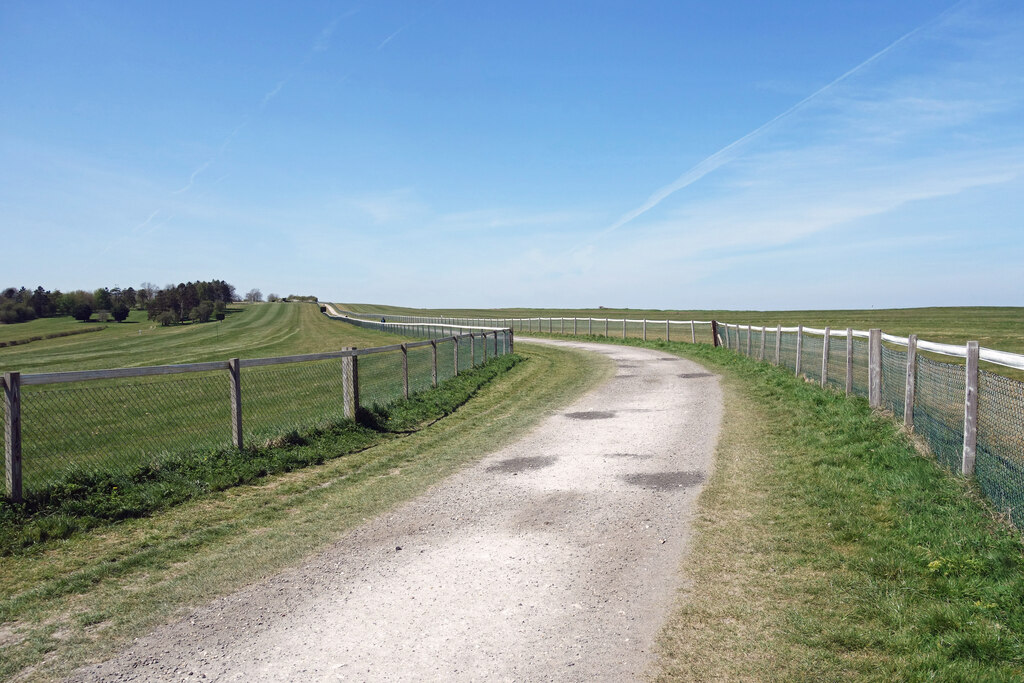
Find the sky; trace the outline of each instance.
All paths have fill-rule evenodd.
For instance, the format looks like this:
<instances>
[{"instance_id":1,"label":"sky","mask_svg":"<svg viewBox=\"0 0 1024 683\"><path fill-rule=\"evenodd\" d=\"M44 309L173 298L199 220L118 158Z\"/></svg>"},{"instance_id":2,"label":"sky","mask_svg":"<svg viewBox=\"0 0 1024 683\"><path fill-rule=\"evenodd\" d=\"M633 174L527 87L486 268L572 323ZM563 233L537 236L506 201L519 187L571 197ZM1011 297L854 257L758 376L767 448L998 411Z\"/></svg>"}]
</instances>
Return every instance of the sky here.
<instances>
[{"instance_id":1,"label":"sky","mask_svg":"<svg viewBox=\"0 0 1024 683\"><path fill-rule=\"evenodd\" d=\"M1017 0L918 1L780 0L776 2L452 0L337 2L126 2L2 0L0 9L0 285L69 290L224 278L240 291L318 296L321 300L431 307L606 307L758 310L1024 305L1024 5Z\"/></svg>"}]
</instances>

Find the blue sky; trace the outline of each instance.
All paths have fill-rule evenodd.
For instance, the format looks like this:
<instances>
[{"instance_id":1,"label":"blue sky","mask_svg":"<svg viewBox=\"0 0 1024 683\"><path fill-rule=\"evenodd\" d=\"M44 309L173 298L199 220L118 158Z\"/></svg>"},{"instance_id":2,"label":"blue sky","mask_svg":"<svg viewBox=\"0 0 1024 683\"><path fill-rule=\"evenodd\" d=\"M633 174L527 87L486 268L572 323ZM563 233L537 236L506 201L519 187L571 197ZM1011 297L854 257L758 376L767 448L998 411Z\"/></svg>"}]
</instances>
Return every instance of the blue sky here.
<instances>
[{"instance_id":1,"label":"blue sky","mask_svg":"<svg viewBox=\"0 0 1024 683\"><path fill-rule=\"evenodd\" d=\"M0 285L75 289L224 278L241 290L318 295L321 299L439 307L502 306L777 309L1024 304L1024 7L1016 0L919 1L645 2L245 2L5 2L0 6L0 221L4 256Z\"/></svg>"}]
</instances>

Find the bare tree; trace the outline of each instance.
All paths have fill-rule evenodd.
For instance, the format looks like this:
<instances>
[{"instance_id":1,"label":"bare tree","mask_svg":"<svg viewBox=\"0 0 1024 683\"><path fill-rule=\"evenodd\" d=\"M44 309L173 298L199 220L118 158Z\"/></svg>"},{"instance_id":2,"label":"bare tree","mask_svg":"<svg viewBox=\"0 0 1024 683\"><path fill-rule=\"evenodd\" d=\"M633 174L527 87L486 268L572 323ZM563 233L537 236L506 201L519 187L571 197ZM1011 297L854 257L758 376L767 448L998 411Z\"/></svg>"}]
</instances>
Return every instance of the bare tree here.
<instances>
[{"instance_id":1,"label":"bare tree","mask_svg":"<svg viewBox=\"0 0 1024 683\"><path fill-rule=\"evenodd\" d=\"M249 291L245 296L245 301L251 303L259 302L263 301L263 297L262 292L258 289L254 288Z\"/></svg>"}]
</instances>

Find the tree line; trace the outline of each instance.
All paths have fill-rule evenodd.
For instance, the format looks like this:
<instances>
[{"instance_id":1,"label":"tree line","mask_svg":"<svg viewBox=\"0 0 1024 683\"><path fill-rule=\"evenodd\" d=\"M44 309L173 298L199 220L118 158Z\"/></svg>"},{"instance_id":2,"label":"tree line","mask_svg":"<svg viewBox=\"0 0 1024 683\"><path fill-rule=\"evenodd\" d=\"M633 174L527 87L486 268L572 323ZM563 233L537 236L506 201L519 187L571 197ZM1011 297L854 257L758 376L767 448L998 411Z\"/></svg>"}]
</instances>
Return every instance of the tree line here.
<instances>
[{"instance_id":1,"label":"tree line","mask_svg":"<svg viewBox=\"0 0 1024 683\"><path fill-rule=\"evenodd\" d=\"M234 286L222 280L210 280L166 285L163 289L145 281L139 288L102 287L92 292L81 290L66 292L47 290L40 286L33 290L9 287L0 292L0 323L17 323L39 318L71 316L84 322L90 320L94 314L102 321L113 320L120 322L126 319L132 309L146 310L149 319L169 326L183 321L206 322L213 318L219 320L224 318L226 305L239 300Z\"/></svg>"}]
</instances>

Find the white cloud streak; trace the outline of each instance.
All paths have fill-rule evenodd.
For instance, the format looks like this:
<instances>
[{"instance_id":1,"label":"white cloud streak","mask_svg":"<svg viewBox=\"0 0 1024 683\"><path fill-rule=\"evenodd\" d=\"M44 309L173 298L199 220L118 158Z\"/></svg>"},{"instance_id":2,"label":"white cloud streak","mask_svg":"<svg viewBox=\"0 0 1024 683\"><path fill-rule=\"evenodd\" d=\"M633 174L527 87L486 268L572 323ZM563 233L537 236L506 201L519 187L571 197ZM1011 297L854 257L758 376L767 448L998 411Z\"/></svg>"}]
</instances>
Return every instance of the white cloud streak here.
<instances>
[{"instance_id":1,"label":"white cloud streak","mask_svg":"<svg viewBox=\"0 0 1024 683\"><path fill-rule=\"evenodd\" d=\"M595 235L591 241L604 237L636 219L662 203L665 199L733 160L753 141L824 94L875 62L917 34L941 21L967 0L962 0L933 19L905 34L868 58L749 133L729 144L697 164L671 183L654 192L643 204L625 214L617 221Z\"/></svg>"}]
</instances>

